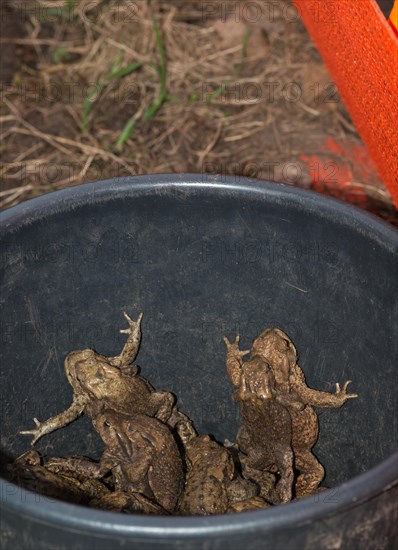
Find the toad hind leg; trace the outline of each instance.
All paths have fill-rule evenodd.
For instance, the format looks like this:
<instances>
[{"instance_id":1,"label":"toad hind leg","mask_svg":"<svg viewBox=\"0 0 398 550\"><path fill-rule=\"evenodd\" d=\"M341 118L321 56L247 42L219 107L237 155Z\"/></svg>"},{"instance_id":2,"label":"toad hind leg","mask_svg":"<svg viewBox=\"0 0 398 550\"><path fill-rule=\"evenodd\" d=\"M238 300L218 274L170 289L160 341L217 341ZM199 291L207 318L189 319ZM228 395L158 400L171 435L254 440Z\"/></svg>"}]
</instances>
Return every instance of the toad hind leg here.
<instances>
[{"instance_id":1,"label":"toad hind leg","mask_svg":"<svg viewBox=\"0 0 398 550\"><path fill-rule=\"evenodd\" d=\"M149 398L152 405L156 409L155 417L163 422L167 423L172 414L173 409L175 401L174 397L171 393L167 392L153 392Z\"/></svg>"},{"instance_id":2,"label":"toad hind leg","mask_svg":"<svg viewBox=\"0 0 398 550\"><path fill-rule=\"evenodd\" d=\"M278 468L279 470L280 478L276 486L276 492L278 496L280 504L290 502L292 498L293 482L294 478L293 461L293 452L290 447L285 449L279 453Z\"/></svg>"},{"instance_id":3,"label":"toad hind leg","mask_svg":"<svg viewBox=\"0 0 398 550\"><path fill-rule=\"evenodd\" d=\"M313 494L321 483L324 477L325 471L323 467L310 449L295 449L295 466L299 473L296 481L295 488L296 498L301 498Z\"/></svg>"}]
</instances>

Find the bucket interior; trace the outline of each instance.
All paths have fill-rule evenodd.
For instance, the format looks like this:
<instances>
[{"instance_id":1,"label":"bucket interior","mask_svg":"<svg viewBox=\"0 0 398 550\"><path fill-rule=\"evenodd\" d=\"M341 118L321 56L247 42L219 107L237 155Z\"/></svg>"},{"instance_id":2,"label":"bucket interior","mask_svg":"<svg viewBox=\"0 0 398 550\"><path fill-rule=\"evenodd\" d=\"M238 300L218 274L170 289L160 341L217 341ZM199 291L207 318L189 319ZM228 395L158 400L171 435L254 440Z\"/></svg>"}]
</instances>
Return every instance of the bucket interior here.
<instances>
[{"instance_id":1,"label":"bucket interior","mask_svg":"<svg viewBox=\"0 0 398 550\"><path fill-rule=\"evenodd\" d=\"M353 380L349 390L360 395L339 409L319 409L320 435L314 451L326 470L325 484L331 488L369 469L391 455L397 449L397 303L396 294L397 264L393 239L385 241L372 229L373 219L361 215L350 218L337 202L319 206L313 194L277 193L255 184L243 186L124 186L116 193L79 190L77 200L49 199L48 206L41 201L39 214L30 206L29 215L3 225L1 245L2 306L1 387L1 460L3 464L30 448L30 438L18 434L19 430L33 428L33 417L45 420L69 407L73 395L62 364L68 351L90 347L105 355L116 355L122 348L125 336L118 331L126 326L123 310L134 318L144 311L141 348L137 360L142 374L159 390L172 391L178 398L178 407L192 418L199 433L210 433L221 442L235 439L239 423L239 407L231 401L232 390L225 370L225 346L221 337L241 334L241 348L245 350L264 328L276 326L285 331L295 343L309 387L335 392L335 383ZM66 428L42 438L35 448L48 457L83 454L98 459L104 446L88 418L82 417Z\"/></svg>"}]
</instances>

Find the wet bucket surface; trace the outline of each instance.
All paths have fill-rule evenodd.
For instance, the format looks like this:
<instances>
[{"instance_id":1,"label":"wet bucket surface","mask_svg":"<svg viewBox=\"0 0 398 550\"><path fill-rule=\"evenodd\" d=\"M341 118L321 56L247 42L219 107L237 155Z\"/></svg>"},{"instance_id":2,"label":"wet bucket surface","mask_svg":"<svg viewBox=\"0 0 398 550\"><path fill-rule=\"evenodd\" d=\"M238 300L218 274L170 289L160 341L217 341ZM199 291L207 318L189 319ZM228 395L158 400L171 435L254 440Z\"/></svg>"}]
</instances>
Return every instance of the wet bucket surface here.
<instances>
[{"instance_id":1,"label":"wet bucket surface","mask_svg":"<svg viewBox=\"0 0 398 550\"><path fill-rule=\"evenodd\" d=\"M239 331L244 350L265 327L279 326L294 340L309 386L333 392L335 382L353 381L351 389L360 395L339 409L320 409L320 437L314 451L327 470L326 485L334 488L320 495L268 510L208 518L150 517L113 514L68 504L33 494L1 480L1 543L4 548L179 548L326 548L378 543L377 548L388 548L397 535L394 517L397 512L397 400L397 232L375 218L342 203L311 192L256 180L205 175L156 175L114 180L70 188L25 203L0 214L2 261L1 432L1 459L3 464L29 448L29 439L16 433L33 426L33 415L43 420L67 408L73 394L63 371L63 359L70 350L91 347L107 355L118 354L124 341L118 330L124 327L123 310L134 316L144 311L142 346L137 360L143 374L159 389L176 393L179 407L193 419L199 433L211 433L219 440L235 438L239 422L238 408L231 400L232 389L226 376L223 334L231 338ZM103 446L88 419L83 417L68 427L43 438L35 448L47 456L76 454L99 457Z\"/></svg>"}]
</instances>

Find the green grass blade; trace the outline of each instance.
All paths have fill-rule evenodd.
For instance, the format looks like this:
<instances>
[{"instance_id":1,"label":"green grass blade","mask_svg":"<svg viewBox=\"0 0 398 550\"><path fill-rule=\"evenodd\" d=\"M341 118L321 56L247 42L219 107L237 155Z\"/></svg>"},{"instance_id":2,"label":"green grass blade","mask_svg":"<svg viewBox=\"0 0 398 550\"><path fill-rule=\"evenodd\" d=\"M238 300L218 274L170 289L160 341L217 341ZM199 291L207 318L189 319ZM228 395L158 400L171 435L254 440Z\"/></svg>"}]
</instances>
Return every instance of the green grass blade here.
<instances>
[{"instance_id":1,"label":"green grass blade","mask_svg":"<svg viewBox=\"0 0 398 550\"><path fill-rule=\"evenodd\" d=\"M122 132L117 142L116 147L119 151L120 150L129 138L134 134L137 124L137 120L135 115L131 117L124 127Z\"/></svg>"},{"instance_id":2,"label":"green grass blade","mask_svg":"<svg viewBox=\"0 0 398 550\"><path fill-rule=\"evenodd\" d=\"M206 103L210 103L212 101L219 98L224 91L225 91L228 86L228 83L222 83L215 91L206 98Z\"/></svg>"},{"instance_id":3,"label":"green grass blade","mask_svg":"<svg viewBox=\"0 0 398 550\"><path fill-rule=\"evenodd\" d=\"M90 89L85 99L83 104L82 121L81 127L84 132L87 128L88 116L97 98L107 83L113 80L123 78L138 69L142 66L142 62L136 62L128 64L124 67L116 69L114 68L108 76L105 81L99 83ZM116 61L113 67L116 67L120 61Z\"/></svg>"},{"instance_id":4,"label":"green grass blade","mask_svg":"<svg viewBox=\"0 0 398 550\"><path fill-rule=\"evenodd\" d=\"M46 21L46 19L57 17L62 18L72 19L74 15L74 11L76 0L65 0L64 6L57 7L53 8L48 8L43 11L43 13L39 11L36 17L39 21Z\"/></svg>"},{"instance_id":5,"label":"green grass blade","mask_svg":"<svg viewBox=\"0 0 398 550\"><path fill-rule=\"evenodd\" d=\"M58 46L54 51L52 55L52 61L55 63L62 63L63 61L67 61L70 57L70 53L68 49L67 48L63 46Z\"/></svg>"},{"instance_id":6,"label":"green grass blade","mask_svg":"<svg viewBox=\"0 0 398 550\"><path fill-rule=\"evenodd\" d=\"M155 64L155 68L159 75L160 81L160 88L158 96L144 114L142 118L146 121L150 120L157 112L168 98L167 83L167 59L162 35L157 21L155 16L152 18L157 48L160 60L160 65ZM138 120L137 115L131 117L125 126L116 144L116 148L120 150L126 142L134 133L136 129Z\"/></svg>"},{"instance_id":7,"label":"green grass blade","mask_svg":"<svg viewBox=\"0 0 398 550\"><path fill-rule=\"evenodd\" d=\"M167 87L167 62L164 44L161 32L156 19L153 15L153 28L155 33L156 43L160 59L160 64L157 68L160 79L160 90L157 97L145 113L143 117L145 121L150 120L157 112L166 100L168 96Z\"/></svg>"},{"instance_id":8,"label":"green grass blade","mask_svg":"<svg viewBox=\"0 0 398 550\"><path fill-rule=\"evenodd\" d=\"M247 50L249 42L252 32L252 27L248 26L246 26L244 33L242 42L241 57L241 62L243 62L247 54Z\"/></svg>"},{"instance_id":9,"label":"green grass blade","mask_svg":"<svg viewBox=\"0 0 398 550\"><path fill-rule=\"evenodd\" d=\"M119 78L123 78L128 75L142 67L142 62L135 62L129 64L124 67L112 71L108 77L107 81L110 81Z\"/></svg>"},{"instance_id":10,"label":"green grass blade","mask_svg":"<svg viewBox=\"0 0 398 550\"><path fill-rule=\"evenodd\" d=\"M237 70L237 74L239 77L243 68L244 62L247 55L247 50L250 39L252 32L252 27L248 26L246 26L244 33L242 42L242 46L239 65L238 65Z\"/></svg>"},{"instance_id":11,"label":"green grass blade","mask_svg":"<svg viewBox=\"0 0 398 550\"><path fill-rule=\"evenodd\" d=\"M93 97L100 94L105 84L103 83L99 83L92 87L88 92L83 104L82 121L81 127L84 132L87 128L88 116L95 102L96 98Z\"/></svg>"},{"instance_id":12,"label":"green grass blade","mask_svg":"<svg viewBox=\"0 0 398 550\"><path fill-rule=\"evenodd\" d=\"M114 62L113 63L110 73L111 74L119 69L123 60L124 56L124 51L119 51L119 52Z\"/></svg>"},{"instance_id":13,"label":"green grass blade","mask_svg":"<svg viewBox=\"0 0 398 550\"><path fill-rule=\"evenodd\" d=\"M155 16L153 18L153 27L155 32L156 42L160 58L160 73L162 81L162 84L166 84L167 70L167 62L164 44L161 32Z\"/></svg>"}]
</instances>

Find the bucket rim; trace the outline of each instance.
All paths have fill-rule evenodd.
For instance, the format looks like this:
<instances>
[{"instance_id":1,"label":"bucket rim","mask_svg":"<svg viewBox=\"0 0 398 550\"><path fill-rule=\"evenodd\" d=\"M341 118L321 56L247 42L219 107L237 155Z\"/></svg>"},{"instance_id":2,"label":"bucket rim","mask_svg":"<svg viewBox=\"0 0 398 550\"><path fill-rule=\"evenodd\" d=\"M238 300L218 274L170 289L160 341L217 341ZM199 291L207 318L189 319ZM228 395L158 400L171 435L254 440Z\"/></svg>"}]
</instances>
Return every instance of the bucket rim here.
<instances>
[{"instance_id":1,"label":"bucket rim","mask_svg":"<svg viewBox=\"0 0 398 550\"><path fill-rule=\"evenodd\" d=\"M174 191L182 193L192 191L206 192L211 190L222 193L262 196L271 202L276 203L285 201L291 205L302 206L309 212L315 212L344 225L350 220L350 226L355 225L356 229L380 240L380 244L393 245L393 251L397 253L398 241L398 229L372 213L333 197L328 196L316 191L299 188L291 185L241 176L229 176L217 174L185 173L175 174L149 174L108 179L75 185L30 199L0 212L0 230L7 230L12 225L21 225L63 210L74 209L89 203L100 203L132 195L141 195L151 193L160 194Z\"/></svg>"}]
</instances>

